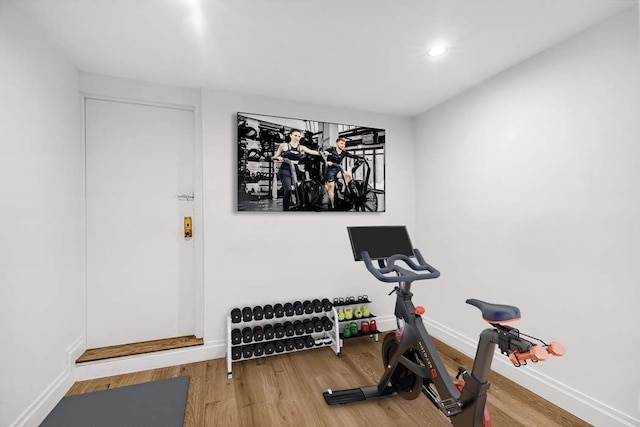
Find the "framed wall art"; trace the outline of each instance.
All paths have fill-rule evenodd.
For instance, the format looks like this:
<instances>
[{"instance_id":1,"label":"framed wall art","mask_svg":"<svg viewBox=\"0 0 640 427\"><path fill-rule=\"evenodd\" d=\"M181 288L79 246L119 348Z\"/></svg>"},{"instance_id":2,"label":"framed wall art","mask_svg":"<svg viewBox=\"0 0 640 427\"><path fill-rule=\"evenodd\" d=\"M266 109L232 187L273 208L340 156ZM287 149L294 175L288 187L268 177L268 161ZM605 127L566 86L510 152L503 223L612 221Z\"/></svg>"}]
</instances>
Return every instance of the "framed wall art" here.
<instances>
[{"instance_id":1,"label":"framed wall art","mask_svg":"<svg viewBox=\"0 0 640 427\"><path fill-rule=\"evenodd\" d=\"M248 113L237 113L238 211L298 212L303 211L328 212L385 212L385 129L346 124L330 123L313 120L281 117Z\"/></svg>"}]
</instances>

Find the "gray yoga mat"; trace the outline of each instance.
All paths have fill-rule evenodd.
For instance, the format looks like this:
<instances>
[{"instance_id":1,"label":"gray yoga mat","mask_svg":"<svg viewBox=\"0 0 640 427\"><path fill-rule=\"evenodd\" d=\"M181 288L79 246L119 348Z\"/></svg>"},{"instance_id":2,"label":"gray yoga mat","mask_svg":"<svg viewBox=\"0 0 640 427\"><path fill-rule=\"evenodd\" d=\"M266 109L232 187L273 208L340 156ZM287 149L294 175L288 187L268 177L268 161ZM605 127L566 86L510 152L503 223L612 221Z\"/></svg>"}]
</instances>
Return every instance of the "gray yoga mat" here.
<instances>
[{"instance_id":1,"label":"gray yoga mat","mask_svg":"<svg viewBox=\"0 0 640 427\"><path fill-rule=\"evenodd\" d=\"M189 380L188 376L173 378L78 395L64 397L56 406L40 426L45 427L173 427L182 427L186 403Z\"/></svg>"}]
</instances>

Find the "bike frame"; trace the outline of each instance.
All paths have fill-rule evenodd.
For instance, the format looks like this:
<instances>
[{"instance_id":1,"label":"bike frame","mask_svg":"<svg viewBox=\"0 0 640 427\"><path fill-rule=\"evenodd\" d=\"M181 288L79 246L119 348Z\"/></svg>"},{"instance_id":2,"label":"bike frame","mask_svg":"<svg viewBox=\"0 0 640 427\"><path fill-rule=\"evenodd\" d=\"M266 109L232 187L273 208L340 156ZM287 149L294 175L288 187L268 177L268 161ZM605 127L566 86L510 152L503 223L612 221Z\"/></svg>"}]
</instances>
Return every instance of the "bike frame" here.
<instances>
[{"instance_id":1,"label":"bike frame","mask_svg":"<svg viewBox=\"0 0 640 427\"><path fill-rule=\"evenodd\" d=\"M411 287L412 281L403 281L396 289L397 300L394 313L400 329L400 321L404 322L402 329L402 336L397 349L390 361L377 387L379 394L387 387L391 377L398 364L402 364L414 374L432 381L438 394L437 396L430 390L428 385L423 385L423 392L445 416L450 417L453 424L461 426L482 426L487 394L490 384L488 379L496 345L500 345L502 352L525 351L532 343L519 337L517 329L498 324L492 324L493 328L488 328L481 332L471 373L459 367L464 384L462 391L459 391L446 369L435 346L432 341L420 315L416 315L412 299ZM422 361L423 366L408 359L404 354L407 350L415 350ZM396 266L394 270L402 277L405 270ZM407 276L415 276L415 273L408 272ZM379 261L383 268L384 263Z\"/></svg>"},{"instance_id":2,"label":"bike frame","mask_svg":"<svg viewBox=\"0 0 640 427\"><path fill-rule=\"evenodd\" d=\"M452 417L453 425L482 425L482 420L486 398L486 392L489 387L488 377L494 349L496 344L481 338L473 368L472 374L464 373L465 384L462 393L458 390L448 373L423 323L421 316L415 316L415 307L412 302L411 282L401 282L396 290L397 297L395 313L398 322L403 320L402 337L394 354L378 385L379 392L388 386L391 376L396 368L397 364L401 364L418 376L431 380L435 387L439 397L434 395L427 385L423 385L423 391L438 408L448 417ZM410 360L403 354L409 350L415 350L421 359L424 366Z\"/></svg>"}]
</instances>

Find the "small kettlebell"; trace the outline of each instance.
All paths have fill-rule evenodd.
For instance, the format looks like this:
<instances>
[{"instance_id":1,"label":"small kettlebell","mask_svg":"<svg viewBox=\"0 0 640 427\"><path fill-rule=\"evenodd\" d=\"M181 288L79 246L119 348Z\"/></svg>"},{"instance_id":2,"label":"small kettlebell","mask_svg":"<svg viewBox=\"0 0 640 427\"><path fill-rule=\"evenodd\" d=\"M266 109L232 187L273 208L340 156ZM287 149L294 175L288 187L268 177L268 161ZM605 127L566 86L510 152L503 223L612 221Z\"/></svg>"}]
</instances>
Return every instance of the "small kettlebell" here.
<instances>
[{"instance_id":1,"label":"small kettlebell","mask_svg":"<svg viewBox=\"0 0 640 427\"><path fill-rule=\"evenodd\" d=\"M363 321L361 324L361 330L363 334L368 334L370 330L370 326L368 321Z\"/></svg>"},{"instance_id":2,"label":"small kettlebell","mask_svg":"<svg viewBox=\"0 0 640 427\"><path fill-rule=\"evenodd\" d=\"M353 317L353 309L350 307L346 307L344 311L345 319L347 320L351 320Z\"/></svg>"},{"instance_id":3,"label":"small kettlebell","mask_svg":"<svg viewBox=\"0 0 640 427\"><path fill-rule=\"evenodd\" d=\"M370 310L368 305L365 305L362 311L362 316L365 317L369 317L370 315Z\"/></svg>"},{"instance_id":4,"label":"small kettlebell","mask_svg":"<svg viewBox=\"0 0 640 427\"><path fill-rule=\"evenodd\" d=\"M344 338L349 338L351 335L351 329L349 324L348 324L344 326L343 330L343 334Z\"/></svg>"},{"instance_id":5,"label":"small kettlebell","mask_svg":"<svg viewBox=\"0 0 640 427\"><path fill-rule=\"evenodd\" d=\"M354 317L358 319L363 317L363 312L360 306L357 306L354 312Z\"/></svg>"},{"instance_id":6,"label":"small kettlebell","mask_svg":"<svg viewBox=\"0 0 640 427\"><path fill-rule=\"evenodd\" d=\"M356 322L352 322L351 324L350 322L351 336L355 336L358 335L359 329L358 325Z\"/></svg>"}]
</instances>

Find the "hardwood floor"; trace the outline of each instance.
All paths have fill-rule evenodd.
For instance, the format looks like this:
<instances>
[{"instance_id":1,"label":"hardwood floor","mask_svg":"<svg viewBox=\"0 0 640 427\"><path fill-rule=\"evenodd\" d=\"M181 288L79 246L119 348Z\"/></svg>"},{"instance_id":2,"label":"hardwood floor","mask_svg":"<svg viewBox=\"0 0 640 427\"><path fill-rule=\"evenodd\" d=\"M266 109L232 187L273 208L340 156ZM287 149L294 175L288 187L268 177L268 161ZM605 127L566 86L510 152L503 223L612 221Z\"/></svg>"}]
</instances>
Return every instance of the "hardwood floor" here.
<instances>
[{"instance_id":1,"label":"hardwood floor","mask_svg":"<svg viewBox=\"0 0 640 427\"><path fill-rule=\"evenodd\" d=\"M220 359L74 383L67 396L185 375L191 376L184 426L271 426L275 425L308 426L444 426L452 424L423 396L409 402L398 396L345 405L327 406L321 393L329 388L340 389L376 384L383 371L380 355L382 336L379 343L365 337L346 341L342 358L338 358L329 347L233 363L233 379L227 379L226 359ZM590 425L496 373L492 373L488 401L488 406L494 427L507 426L587 426ZM451 373L456 374L458 366L471 367L470 359L444 344L436 342L444 362Z\"/></svg>"},{"instance_id":2,"label":"hardwood floor","mask_svg":"<svg viewBox=\"0 0 640 427\"><path fill-rule=\"evenodd\" d=\"M75 362L78 363L127 356L142 354L165 350L194 346L203 344L203 339L192 335L186 336L148 341L131 344L126 344L90 349L86 350Z\"/></svg>"}]
</instances>

